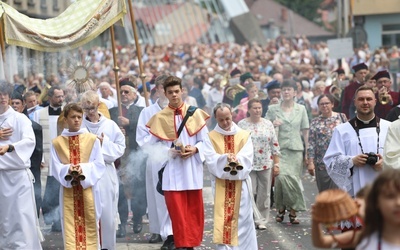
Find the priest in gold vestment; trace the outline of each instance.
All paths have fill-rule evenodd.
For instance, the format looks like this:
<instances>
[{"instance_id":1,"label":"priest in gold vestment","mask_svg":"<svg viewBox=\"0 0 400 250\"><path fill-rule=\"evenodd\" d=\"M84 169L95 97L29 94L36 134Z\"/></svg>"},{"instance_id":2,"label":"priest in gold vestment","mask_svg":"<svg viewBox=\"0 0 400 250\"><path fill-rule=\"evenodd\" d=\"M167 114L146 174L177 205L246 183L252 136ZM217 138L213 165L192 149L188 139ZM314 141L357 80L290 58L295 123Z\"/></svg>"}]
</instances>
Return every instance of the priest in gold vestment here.
<instances>
[{"instance_id":1,"label":"priest in gold vestment","mask_svg":"<svg viewBox=\"0 0 400 250\"><path fill-rule=\"evenodd\" d=\"M106 168L104 164L100 141L96 135L89 133L87 129L81 127L83 112L82 108L76 103L72 103L65 106L64 113L68 128L63 130L62 134L53 140L51 150L53 176L59 181L62 186L60 190L60 208L64 245L64 249L88 249L100 249L100 242L99 231L101 228L98 223L101 212L100 199L97 183L104 173ZM84 176L84 180L78 181L77 185L72 185L72 181L65 178L67 175L71 176L75 170L80 176Z\"/></svg>"},{"instance_id":2,"label":"priest in gold vestment","mask_svg":"<svg viewBox=\"0 0 400 250\"><path fill-rule=\"evenodd\" d=\"M231 107L227 104L218 103L214 109L214 117L216 118L217 124L215 128L204 141L204 153L206 161L212 180L212 185L214 197L214 222L213 241L217 245L217 249L238 249L254 250L258 249L253 214L252 201L251 180L249 175L252 169L253 155L253 147L251 138L249 132L241 129L236 124L232 122L232 116Z\"/></svg>"}]
</instances>

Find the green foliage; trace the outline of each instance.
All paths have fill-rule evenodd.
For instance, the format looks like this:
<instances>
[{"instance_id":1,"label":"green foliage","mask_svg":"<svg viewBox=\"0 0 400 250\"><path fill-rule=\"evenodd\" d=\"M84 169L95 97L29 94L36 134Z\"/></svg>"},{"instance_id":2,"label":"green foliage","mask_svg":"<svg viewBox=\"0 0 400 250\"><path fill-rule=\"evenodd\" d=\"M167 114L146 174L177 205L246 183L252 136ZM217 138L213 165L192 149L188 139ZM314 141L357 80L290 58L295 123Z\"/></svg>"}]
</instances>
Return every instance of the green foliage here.
<instances>
[{"instance_id":1,"label":"green foliage","mask_svg":"<svg viewBox=\"0 0 400 250\"><path fill-rule=\"evenodd\" d=\"M318 9L322 0L274 0L277 2L287 7L302 16L311 21L315 21L319 16L318 12L317 14L317 9Z\"/></svg>"}]
</instances>

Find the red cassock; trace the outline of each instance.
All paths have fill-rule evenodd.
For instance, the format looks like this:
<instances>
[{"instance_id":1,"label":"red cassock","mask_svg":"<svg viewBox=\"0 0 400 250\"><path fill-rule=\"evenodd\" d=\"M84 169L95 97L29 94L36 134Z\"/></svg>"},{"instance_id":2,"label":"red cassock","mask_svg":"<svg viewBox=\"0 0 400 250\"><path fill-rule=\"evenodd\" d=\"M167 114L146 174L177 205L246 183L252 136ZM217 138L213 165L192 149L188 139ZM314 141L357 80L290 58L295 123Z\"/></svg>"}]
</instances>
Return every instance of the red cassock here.
<instances>
[{"instance_id":1,"label":"red cassock","mask_svg":"<svg viewBox=\"0 0 400 250\"><path fill-rule=\"evenodd\" d=\"M351 105L352 101L353 103L355 93L358 88L364 84L357 83L359 82L353 80L350 83L344 90L342 94L342 108L341 112L346 114L347 118L349 118L349 109Z\"/></svg>"}]
</instances>

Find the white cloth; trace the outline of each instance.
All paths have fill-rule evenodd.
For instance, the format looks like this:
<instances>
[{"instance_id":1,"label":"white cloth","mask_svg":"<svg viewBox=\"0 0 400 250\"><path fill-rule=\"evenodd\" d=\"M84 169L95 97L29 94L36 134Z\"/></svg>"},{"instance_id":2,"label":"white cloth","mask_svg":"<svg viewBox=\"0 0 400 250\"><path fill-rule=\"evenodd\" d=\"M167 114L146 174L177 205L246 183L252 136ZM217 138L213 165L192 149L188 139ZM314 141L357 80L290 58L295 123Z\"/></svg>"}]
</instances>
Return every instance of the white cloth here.
<instances>
[{"instance_id":1,"label":"white cloth","mask_svg":"<svg viewBox=\"0 0 400 250\"><path fill-rule=\"evenodd\" d=\"M37 219L33 185L34 178L30 170L30 158L35 146L35 138L31 122L28 117L15 111L10 106L7 111L0 115L0 123L2 128L12 128L13 132L10 138L6 140L1 138L0 143L1 146L12 144L16 150L9 152L0 157L0 198L1 202L0 209L0 249L42 249L40 242L41 238L40 227Z\"/></svg>"},{"instance_id":2,"label":"white cloth","mask_svg":"<svg viewBox=\"0 0 400 250\"><path fill-rule=\"evenodd\" d=\"M228 172L222 171L227 162L227 154L218 154L215 150L208 136L204 141L203 149L206 163L211 174L211 179L213 194L215 198L215 182L216 178L234 180L243 180L242 186L238 224L238 246L233 246L218 244L216 249L236 249L234 250L245 249L254 250L258 249L253 216L251 180L249 175L252 169L253 155L253 148L251 138L249 137L246 143L240 151L236 154L237 160L244 166L243 170L239 171L237 175L233 176ZM224 135L233 135L237 133L237 131L241 130L234 122L230 131L226 131L222 129L216 124L215 131Z\"/></svg>"},{"instance_id":3,"label":"white cloth","mask_svg":"<svg viewBox=\"0 0 400 250\"><path fill-rule=\"evenodd\" d=\"M314 97L313 96L311 103L311 108L318 111L319 109L318 105L318 101L319 95Z\"/></svg>"},{"instance_id":4,"label":"white cloth","mask_svg":"<svg viewBox=\"0 0 400 250\"><path fill-rule=\"evenodd\" d=\"M98 223L101 215L101 198L99 185L99 181L102 177L105 172L106 168L104 164L104 160L101 148L100 142L97 138L94 143L89 159L89 162L85 163L80 163L82 170L82 174L87 178L80 182L84 190L91 187L94 195L95 208L96 212L96 219ZM67 175L67 173L71 164L64 164L61 162L55 149L52 144L50 151L51 153L52 163L51 167L53 172L53 175L62 186L68 188L72 188L71 183L63 178ZM73 136L85 133L89 133L88 129L82 128L76 132L69 132L68 129L64 129L60 136ZM62 222L62 230L64 231L63 224L64 226L63 195L63 188L60 188L60 202L59 200L60 208L60 215Z\"/></svg>"},{"instance_id":5,"label":"white cloth","mask_svg":"<svg viewBox=\"0 0 400 250\"><path fill-rule=\"evenodd\" d=\"M187 96L184 101L186 104L191 106L198 107L198 106L197 102L195 98L191 96Z\"/></svg>"},{"instance_id":6,"label":"white cloth","mask_svg":"<svg viewBox=\"0 0 400 250\"><path fill-rule=\"evenodd\" d=\"M379 173L372 168L371 166L367 165L360 167L354 166L353 165L352 158L362 153L359 144L356 132L350 123L348 122L339 125L335 128L328 148L324 157L324 162L327 167L328 173L337 186L342 189L347 191L353 198L359 190L367 184L372 182ZM377 152L377 132L375 127L371 128L364 128L359 131L360 138L364 153ZM380 119L379 148L379 152L382 156L384 142L385 142L388 129L391 123L383 119ZM350 169L353 167L353 175L351 175Z\"/></svg>"},{"instance_id":7,"label":"white cloth","mask_svg":"<svg viewBox=\"0 0 400 250\"><path fill-rule=\"evenodd\" d=\"M164 143L160 142L153 144L148 143L151 137L151 135L146 125L150 118L158 112L162 110L157 101L155 103L143 109L139 116L138 121L136 135L136 139L138 144L146 154L152 156L147 158L146 169L146 194L148 207L149 227L149 233L161 234L164 239L169 235L172 235L172 226L167 208L165 202L164 196L163 196L157 192L156 187L158 180L158 172L161 168L163 163L167 160L167 155L160 154L157 149L165 147Z\"/></svg>"},{"instance_id":8,"label":"white cloth","mask_svg":"<svg viewBox=\"0 0 400 250\"><path fill-rule=\"evenodd\" d=\"M110 98L110 99L101 98L103 97L99 96L99 101L105 104L106 105L108 109L110 109L114 107L117 107L118 106L117 102L113 101L115 100Z\"/></svg>"},{"instance_id":9,"label":"white cloth","mask_svg":"<svg viewBox=\"0 0 400 250\"><path fill-rule=\"evenodd\" d=\"M35 106L28 109L27 108L28 116L31 120L33 120L34 114L35 112L41 109L43 109L43 107L39 105L37 105Z\"/></svg>"},{"instance_id":10,"label":"white cloth","mask_svg":"<svg viewBox=\"0 0 400 250\"><path fill-rule=\"evenodd\" d=\"M198 153L191 157L184 159L177 157L175 158L169 157L168 163L163 174L163 184L162 189L168 191L195 190L203 189L203 164L204 158L202 145L204 140L207 136L208 130L205 125L198 133L193 136L189 136L187 130L183 129L180 135L179 139L184 146L191 145L198 148ZM167 155L172 143L173 142L166 142L160 149L160 154ZM177 131L183 119L180 115L175 115L175 121L176 131ZM162 140L152 135L148 142L154 144Z\"/></svg>"},{"instance_id":11,"label":"white cloth","mask_svg":"<svg viewBox=\"0 0 400 250\"><path fill-rule=\"evenodd\" d=\"M215 105L222 102L224 94L224 90L223 89L219 90L215 89L217 88L212 88L212 89L208 91L206 102L207 107L209 107L211 111L214 107L215 107Z\"/></svg>"},{"instance_id":12,"label":"white cloth","mask_svg":"<svg viewBox=\"0 0 400 250\"><path fill-rule=\"evenodd\" d=\"M138 93L137 92L138 99L136 103L135 104L136 106L141 107L146 107L146 105L145 98Z\"/></svg>"},{"instance_id":13,"label":"white cloth","mask_svg":"<svg viewBox=\"0 0 400 250\"><path fill-rule=\"evenodd\" d=\"M51 163L50 150L50 145L52 140L57 137L57 121L59 116L57 115L49 115L49 106L34 112L33 118L32 120L38 123L42 126L43 140L43 158L42 163L44 163L45 168L48 168L48 176L52 176L51 168L50 167Z\"/></svg>"},{"instance_id":14,"label":"white cloth","mask_svg":"<svg viewBox=\"0 0 400 250\"><path fill-rule=\"evenodd\" d=\"M400 245L394 245L387 242L382 238L381 244L381 248L378 248L379 243L378 237L378 233L376 232L372 234L369 237L365 238L357 245L356 250L378 250L376 249L385 250L400 250Z\"/></svg>"},{"instance_id":15,"label":"white cloth","mask_svg":"<svg viewBox=\"0 0 400 250\"><path fill-rule=\"evenodd\" d=\"M397 121L392 122L391 126L390 126L387 134L385 143L383 156L384 162L384 167L387 168L392 168L399 169L400 167L400 143L399 145L400 137L400 120L395 120Z\"/></svg>"},{"instance_id":16,"label":"white cloth","mask_svg":"<svg viewBox=\"0 0 400 250\"><path fill-rule=\"evenodd\" d=\"M83 119L82 127L87 129L91 133L95 134L100 137L104 135L101 149L105 163L106 169L104 174L98 182L98 186L100 191L102 212L100 217L101 227L102 249L116 249L116 229L119 223L118 208L119 186L117 173L114 165L114 161L121 157L124 153L125 149L125 137L117 124L113 121L101 115L99 122L93 123L86 119L85 115Z\"/></svg>"}]
</instances>

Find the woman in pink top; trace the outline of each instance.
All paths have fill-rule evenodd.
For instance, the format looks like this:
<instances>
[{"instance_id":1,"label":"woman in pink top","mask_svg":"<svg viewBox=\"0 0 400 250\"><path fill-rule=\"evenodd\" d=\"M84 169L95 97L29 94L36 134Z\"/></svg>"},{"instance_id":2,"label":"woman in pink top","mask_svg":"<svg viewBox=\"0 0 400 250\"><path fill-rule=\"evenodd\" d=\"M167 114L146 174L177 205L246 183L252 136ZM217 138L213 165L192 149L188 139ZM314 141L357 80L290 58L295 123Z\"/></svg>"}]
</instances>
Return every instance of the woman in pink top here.
<instances>
[{"instance_id":1,"label":"woman in pink top","mask_svg":"<svg viewBox=\"0 0 400 250\"><path fill-rule=\"evenodd\" d=\"M250 83L245 86L248 97L242 98L238 107L238 112L236 116L234 121L237 123L241 120L247 117L248 105L249 100L256 98L258 94L258 90L257 86L253 83Z\"/></svg>"}]
</instances>

